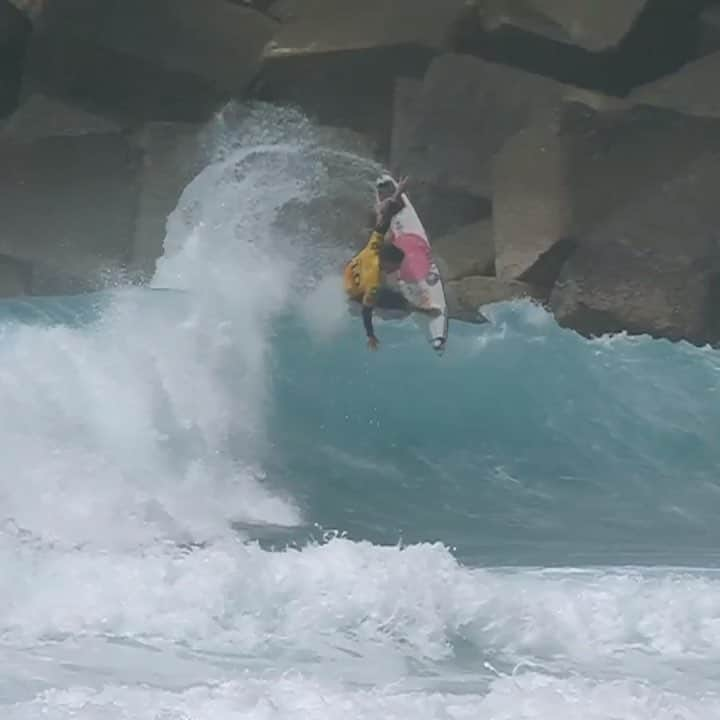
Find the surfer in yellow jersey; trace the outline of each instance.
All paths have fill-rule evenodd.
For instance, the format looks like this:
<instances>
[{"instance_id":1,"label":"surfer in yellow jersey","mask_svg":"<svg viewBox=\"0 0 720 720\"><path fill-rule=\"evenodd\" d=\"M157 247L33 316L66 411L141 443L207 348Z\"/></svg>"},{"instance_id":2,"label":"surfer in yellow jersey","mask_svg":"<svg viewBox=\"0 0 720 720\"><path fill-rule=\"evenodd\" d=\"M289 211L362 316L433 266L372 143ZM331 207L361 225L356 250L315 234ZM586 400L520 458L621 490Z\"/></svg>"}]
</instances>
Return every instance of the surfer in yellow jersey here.
<instances>
[{"instance_id":1,"label":"surfer in yellow jersey","mask_svg":"<svg viewBox=\"0 0 720 720\"><path fill-rule=\"evenodd\" d=\"M398 271L404 258L404 251L392 243L384 241L393 217L403 208L402 194L407 184L407 178L402 178L394 193L379 204L376 214L376 224L364 249L350 260L345 267L344 276L344 283L346 295L351 303L361 303L363 322L368 340L368 345L371 350L376 350L379 342L374 332L372 317L374 308L397 311L402 315L414 311L433 313L426 309L413 306L401 293L388 286L387 277Z\"/></svg>"}]
</instances>

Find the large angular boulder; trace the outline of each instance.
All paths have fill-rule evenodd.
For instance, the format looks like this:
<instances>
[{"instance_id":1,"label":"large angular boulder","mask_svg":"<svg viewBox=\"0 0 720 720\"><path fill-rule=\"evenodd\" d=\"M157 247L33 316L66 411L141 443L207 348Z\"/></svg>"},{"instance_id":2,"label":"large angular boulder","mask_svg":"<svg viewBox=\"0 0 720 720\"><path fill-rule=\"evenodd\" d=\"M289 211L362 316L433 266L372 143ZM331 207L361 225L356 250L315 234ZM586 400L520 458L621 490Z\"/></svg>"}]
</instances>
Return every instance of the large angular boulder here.
<instances>
[{"instance_id":1,"label":"large angular boulder","mask_svg":"<svg viewBox=\"0 0 720 720\"><path fill-rule=\"evenodd\" d=\"M39 90L116 118L133 121L163 120L196 121L205 119L228 98L242 94L258 71L264 46L272 36L275 26L269 19L245 7L220 0L159 0L149 3L139 0L70 0L66 3L49 4L30 45L25 92Z\"/></svg>"},{"instance_id":2,"label":"large angular boulder","mask_svg":"<svg viewBox=\"0 0 720 720\"><path fill-rule=\"evenodd\" d=\"M630 96L631 100L639 104L644 104L671 109L683 113L705 117L720 118L720 52L716 52L681 67L678 71L649 84L637 88Z\"/></svg>"},{"instance_id":3,"label":"large angular boulder","mask_svg":"<svg viewBox=\"0 0 720 720\"><path fill-rule=\"evenodd\" d=\"M465 0L393 0L366 0L360 4L353 0L281 0L272 5L272 13L281 23L268 50L268 57L295 56L303 54L321 54L379 47L410 45L438 48L444 45L448 29L455 21L465 4Z\"/></svg>"},{"instance_id":4,"label":"large angular boulder","mask_svg":"<svg viewBox=\"0 0 720 720\"><path fill-rule=\"evenodd\" d=\"M414 86L400 85L395 105L396 120L405 131L397 130L392 163L414 177L440 185L466 190L476 195L488 197L492 189L492 164L494 155L502 148L506 140L533 122L534 118L556 105L568 88L551 80L515 69L486 62L467 55L446 54L436 58L429 67L419 97Z\"/></svg>"},{"instance_id":5,"label":"large angular boulder","mask_svg":"<svg viewBox=\"0 0 720 720\"><path fill-rule=\"evenodd\" d=\"M46 4L46 0L9 0L10 4L14 5L20 12L34 24L44 12Z\"/></svg>"},{"instance_id":6,"label":"large angular boulder","mask_svg":"<svg viewBox=\"0 0 720 720\"><path fill-rule=\"evenodd\" d=\"M580 46L589 51L598 52L617 46L630 31L645 7L649 4L649 0L607 0L600 2L593 0L474 0L468 4L466 22L475 22L488 32L507 26L519 29L564 43Z\"/></svg>"},{"instance_id":7,"label":"large angular boulder","mask_svg":"<svg viewBox=\"0 0 720 720\"><path fill-rule=\"evenodd\" d=\"M716 189L720 180L720 151L716 147L685 168L679 168L676 177L656 187L643 198L621 208L586 237L565 266L551 297L551 307L560 323L588 335L625 331L676 340L684 339L697 344L716 343L720 340L720 255L717 239L720 222L720 209Z\"/></svg>"},{"instance_id":8,"label":"large angular boulder","mask_svg":"<svg viewBox=\"0 0 720 720\"><path fill-rule=\"evenodd\" d=\"M19 9L7 0L0 0L0 118L8 114L16 107L20 93L27 45L32 31L32 25L30 19Z\"/></svg>"},{"instance_id":9,"label":"large angular boulder","mask_svg":"<svg viewBox=\"0 0 720 720\"><path fill-rule=\"evenodd\" d=\"M657 191L705 153L720 148L720 123L647 107L595 110L582 102L561 103L553 116L520 133L509 141L496 160L492 218L496 228L496 268L500 278L525 280L551 289L563 265L583 238L621 208Z\"/></svg>"},{"instance_id":10,"label":"large angular boulder","mask_svg":"<svg viewBox=\"0 0 720 720\"><path fill-rule=\"evenodd\" d=\"M142 162L137 177L138 196L136 217L129 261L129 268L135 279L149 280L155 269L155 262L163 254L167 218L177 205L180 195L188 184L205 166L207 159L200 140L200 128L191 124L169 123L152 123L143 127L131 136L132 145L141 151Z\"/></svg>"},{"instance_id":11,"label":"large angular boulder","mask_svg":"<svg viewBox=\"0 0 720 720\"><path fill-rule=\"evenodd\" d=\"M483 307L497 303L510 301L518 299L526 299L543 302L546 298L544 293L531 285L517 281L503 281L493 277L477 276L469 276L461 280L451 281L445 284L448 311L451 318L466 322L477 323L487 322L481 311Z\"/></svg>"},{"instance_id":12,"label":"large angular boulder","mask_svg":"<svg viewBox=\"0 0 720 720\"><path fill-rule=\"evenodd\" d=\"M364 48L339 52L268 55L249 92L251 98L298 108L316 123L348 129L364 134L378 149L378 155L388 157L393 121L393 100L396 76L422 77L433 55L433 50L415 45L390 45Z\"/></svg>"},{"instance_id":13,"label":"large angular boulder","mask_svg":"<svg viewBox=\"0 0 720 720\"><path fill-rule=\"evenodd\" d=\"M720 50L720 6L712 4L707 6L700 14L700 20L699 35L697 43L698 53L700 57Z\"/></svg>"},{"instance_id":14,"label":"large angular boulder","mask_svg":"<svg viewBox=\"0 0 720 720\"><path fill-rule=\"evenodd\" d=\"M469 53L493 62L517 67L564 83L614 95L624 95L638 85L649 82L669 73L712 48L712 40L699 16L705 0L686 0L679 2L660 0L610 0L606 2L591 0L476 0L468 3L464 15L449 35L449 46L457 52Z\"/></svg>"},{"instance_id":15,"label":"large angular boulder","mask_svg":"<svg viewBox=\"0 0 720 720\"><path fill-rule=\"evenodd\" d=\"M509 140L496 158L493 188L493 217L496 273L498 278L505 280L524 278L538 265L543 257L571 233L572 217L568 179L569 167L567 150L550 120L527 127Z\"/></svg>"},{"instance_id":16,"label":"large angular boulder","mask_svg":"<svg viewBox=\"0 0 720 720\"><path fill-rule=\"evenodd\" d=\"M0 213L4 229L0 236L0 254L34 265L41 265L47 272L74 278L78 287L101 287L110 279L124 273L131 255L137 203L137 179L143 154L123 134L90 134L79 136L54 136L27 142L0 140Z\"/></svg>"},{"instance_id":17,"label":"large angular boulder","mask_svg":"<svg viewBox=\"0 0 720 720\"><path fill-rule=\"evenodd\" d=\"M0 122L0 138L18 141L29 141L49 136L66 135L82 135L90 133L115 133L121 130L121 126L107 118L93 114L56 98L51 98L38 93L27 96L15 112L4 121Z\"/></svg>"},{"instance_id":18,"label":"large angular boulder","mask_svg":"<svg viewBox=\"0 0 720 720\"><path fill-rule=\"evenodd\" d=\"M35 34L28 51L23 87L25 95L37 93L57 99L124 125L155 121L172 121L195 122L208 118L223 101L223 94L192 73L164 68L142 58L135 57L104 46L93 36L68 27Z\"/></svg>"},{"instance_id":19,"label":"large angular boulder","mask_svg":"<svg viewBox=\"0 0 720 720\"><path fill-rule=\"evenodd\" d=\"M396 174L406 174L411 170L409 162L417 148L415 144L416 128L421 119L423 83L421 79L404 77L400 77L395 79L392 108L392 123L389 152L389 165Z\"/></svg>"},{"instance_id":20,"label":"large angular boulder","mask_svg":"<svg viewBox=\"0 0 720 720\"><path fill-rule=\"evenodd\" d=\"M444 48L447 35L463 6L464 0L400 0L390 3L385 0L370 0L360 3L350 0L285 0L272 5L271 13L281 21L273 40L266 47L263 68L253 87L253 96L266 101L295 105L319 123L348 128L366 134L378 146L381 157L388 157L393 115L393 102L396 77L421 79L431 59Z\"/></svg>"},{"instance_id":21,"label":"large angular boulder","mask_svg":"<svg viewBox=\"0 0 720 720\"><path fill-rule=\"evenodd\" d=\"M30 294L32 285L32 265L9 256L0 255L0 297L12 297Z\"/></svg>"},{"instance_id":22,"label":"large angular boulder","mask_svg":"<svg viewBox=\"0 0 720 720\"><path fill-rule=\"evenodd\" d=\"M144 59L155 65L198 76L211 86L231 96L240 96L258 70L264 48L275 32L276 26L265 17L246 7L235 5L224 0L148 0L115 0L103 15L98 37L104 46Z\"/></svg>"},{"instance_id":23,"label":"large angular boulder","mask_svg":"<svg viewBox=\"0 0 720 720\"><path fill-rule=\"evenodd\" d=\"M449 281L458 280L468 276L478 275L491 276L495 274L495 249L492 222L485 220L465 226L445 235L437 236L432 238L433 253L439 266L444 279Z\"/></svg>"}]
</instances>

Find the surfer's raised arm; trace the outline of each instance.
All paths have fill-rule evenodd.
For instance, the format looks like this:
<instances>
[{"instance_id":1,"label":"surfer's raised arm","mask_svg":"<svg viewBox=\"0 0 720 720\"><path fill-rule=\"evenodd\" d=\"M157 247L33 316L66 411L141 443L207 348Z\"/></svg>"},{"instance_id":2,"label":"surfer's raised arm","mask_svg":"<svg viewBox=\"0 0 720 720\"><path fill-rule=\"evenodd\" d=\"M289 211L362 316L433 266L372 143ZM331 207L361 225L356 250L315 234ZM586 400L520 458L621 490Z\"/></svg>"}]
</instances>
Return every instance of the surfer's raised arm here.
<instances>
[{"instance_id":1,"label":"surfer's raised arm","mask_svg":"<svg viewBox=\"0 0 720 720\"><path fill-rule=\"evenodd\" d=\"M408 177L403 177L398 183L392 194L382 199L376 206L376 223L374 231L380 233L384 236L389 229L392 219L404 206L404 202L402 196L408 183Z\"/></svg>"}]
</instances>

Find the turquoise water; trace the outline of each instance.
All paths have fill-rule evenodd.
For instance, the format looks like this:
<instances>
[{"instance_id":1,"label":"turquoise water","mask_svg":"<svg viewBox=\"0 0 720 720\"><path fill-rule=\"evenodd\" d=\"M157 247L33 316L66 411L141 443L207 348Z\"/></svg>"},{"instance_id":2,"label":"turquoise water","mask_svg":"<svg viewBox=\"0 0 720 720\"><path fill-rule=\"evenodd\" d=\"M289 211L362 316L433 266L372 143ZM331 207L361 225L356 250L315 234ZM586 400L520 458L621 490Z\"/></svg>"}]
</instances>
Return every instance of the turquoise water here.
<instances>
[{"instance_id":1,"label":"turquoise water","mask_svg":"<svg viewBox=\"0 0 720 720\"><path fill-rule=\"evenodd\" d=\"M274 449L278 475L295 478L290 485L319 523L379 542L438 540L457 548L458 555L470 562L553 564L573 562L717 564L720 448L716 441L720 407L716 401L720 379L720 355L715 351L639 338L587 340L557 327L549 314L527 303L494 307L492 325L481 330L454 323L452 346L442 360L431 356L412 324L386 330L385 348L375 356L365 353L360 328L349 329L330 343L318 343L296 329L279 336L274 362L276 394L272 427L283 442Z\"/></svg>"},{"instance_id":2,"label":"turquoise water","mask_svg":"<svg viewBox=\"0 0 720 720\"><path fill-rule=\"evenodd\" d=\"M260 456L271 487L291 495L302 508L308 524L292 534L292 542L305 542L332 531L382 544L438 541L452 548L459 559L471 563L562 565L569 563L717 565L720 560L720 485L719 404L714 402L720 387L720 352L641 337L618 336L589 341L557 326L550 314L529 302L516 302L487 308L492 323L480 328L453 322L453 341L445 358L434 357L412 321L380 324L384 337L382 352L367 353L361 329L349 319L328 338L315 338L301 317L286 313L273 323L269 379L273 389L268 421L270 439ZM0 327L19 325L89 327L119 298L130 297L157 308L186 306L190 299L181 290L137 289L106 294L0 301ZM288 532L282 532L276 542L288 542Z\"/></svg>"},{"instance_id":3,"label":"turquoise water","mask_svg":"<svg viewBox=\"0 0 720 720\"><path fill-rule=\"evenodd\" d=\"M318 197L347 208L336 188L363 194L377 171L372 163L327 149L296 116L258 111L221 131L217 161L190 183L168 221L165 250L150 288L124 288L88 296L0 301L0 442L4 466L0 484L0 701L4 718L184 720L359 718L550 720L683 720L720 717L720 540L719 353L710 349L621 336L590 341L559 327L545 311L526 302L484 308L491 322L481 327L452 323L448 351L438 358L411 322L378 324L380 352L367 352L360 321L345 315L337 266L347 254L312 210ZM291 205L295 224L278 220Z\"/></svg>"}]
</instances>

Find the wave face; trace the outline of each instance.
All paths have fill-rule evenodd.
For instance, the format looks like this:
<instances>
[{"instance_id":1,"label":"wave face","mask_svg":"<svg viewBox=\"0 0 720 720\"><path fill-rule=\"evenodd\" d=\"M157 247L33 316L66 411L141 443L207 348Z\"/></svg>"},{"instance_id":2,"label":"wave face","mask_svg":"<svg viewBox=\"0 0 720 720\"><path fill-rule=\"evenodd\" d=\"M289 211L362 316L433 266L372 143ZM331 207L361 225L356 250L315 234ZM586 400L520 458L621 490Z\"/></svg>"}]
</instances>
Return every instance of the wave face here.
<instances>
[{"instance_id":1,"label":"wave face","mask_svg":"<svg viewBox=\"0 0 720 720\"><path fill-rule=\"evenodd\" d=\"M294 113L259 107L227 110L208 131L215 161L188 186L168 222L165 252L151 286L76 297L0 302L0 440L4 460L0 491L0 702L4 718L14 719L395 718L660 719L720 717L720 618L718 397L720 357L714 350L624 336L589 341L558 327L547 313L525 302L490 307L491 323L481 327L452 324L448 351L438 359L411 321L378 324L381 351L367 353L360 321L345 313L337 271L351 244L362 243L364 216L377 166L353 155Z\"/></svg>"}]
</instances>

